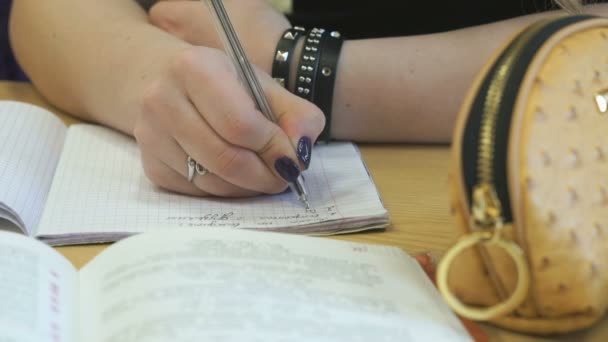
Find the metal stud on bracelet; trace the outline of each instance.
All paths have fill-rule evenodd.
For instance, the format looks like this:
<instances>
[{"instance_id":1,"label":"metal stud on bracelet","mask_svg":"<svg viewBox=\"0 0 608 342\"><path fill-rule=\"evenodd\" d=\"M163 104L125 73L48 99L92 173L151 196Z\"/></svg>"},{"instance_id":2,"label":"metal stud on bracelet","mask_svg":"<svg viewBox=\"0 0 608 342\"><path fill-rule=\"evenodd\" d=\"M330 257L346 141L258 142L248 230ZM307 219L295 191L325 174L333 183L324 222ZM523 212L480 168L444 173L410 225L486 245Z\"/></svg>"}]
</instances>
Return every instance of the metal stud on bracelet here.
<instances>
[{"instance_id":1,"label":"metal stud on bracelet","mask_svg":"<svg viewBox=\"0 0 608 342\"><path fill-rule=\"evenodd\" d=\"M325 38L325 29L313 28L307 35L296 74L295 94L307 100L312 101L315 91L315 80L317 76L317 72L321 50L320 46Z\"/></svg>"},{"instance_id":2,"label":"metal stud on bracelet","mask_svg":"<svg viewBox=\"0 0 608 342\"><path fill-rule=\"evenodd\" d=\"M289 74L292 54L297 42L300 37L305 34L306 30L302 27L296 26L286 30L281 37L277 45L273 61L272 72L272 77L285 88L289 83Z\"/></svg>"}]
</instances>

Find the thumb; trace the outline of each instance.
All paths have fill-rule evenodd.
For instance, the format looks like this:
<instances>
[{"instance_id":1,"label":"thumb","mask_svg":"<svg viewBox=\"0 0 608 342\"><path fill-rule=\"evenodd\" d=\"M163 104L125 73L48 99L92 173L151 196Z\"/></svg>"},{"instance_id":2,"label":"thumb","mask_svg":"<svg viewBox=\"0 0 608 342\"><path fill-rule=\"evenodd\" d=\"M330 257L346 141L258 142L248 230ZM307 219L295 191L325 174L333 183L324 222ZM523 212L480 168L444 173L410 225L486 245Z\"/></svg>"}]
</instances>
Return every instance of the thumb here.
<instances>
[{"instance_id":1,"label":"thumb","mask_svg":"<svg viewBox=\"0 0 608 342\"><path fill-rule=\"evenodd\" d=\"M302 98L291 93L273 80L271 85L265 85L265 90L274 112L278 120L278 124L288 137L295 148L297 156L303 168L308 168L311 158L311 148L314 143L323 130L325 123L325 117L321 110L312 103Z\"/></svg>"},{"instance_id":2,"label":"thumb","mask_svg":"<svg viewBox=\"0 0 608 342\"><path fill-rule=\"evenodd\" d=\"M193 45L202 45L217 48L221 48L221 42L217 37L214 30L213 23L206 7L201 1L175 0L173 1L159 1L149 10L149 20L151 24Z\"/></svg>"}]
</instances>

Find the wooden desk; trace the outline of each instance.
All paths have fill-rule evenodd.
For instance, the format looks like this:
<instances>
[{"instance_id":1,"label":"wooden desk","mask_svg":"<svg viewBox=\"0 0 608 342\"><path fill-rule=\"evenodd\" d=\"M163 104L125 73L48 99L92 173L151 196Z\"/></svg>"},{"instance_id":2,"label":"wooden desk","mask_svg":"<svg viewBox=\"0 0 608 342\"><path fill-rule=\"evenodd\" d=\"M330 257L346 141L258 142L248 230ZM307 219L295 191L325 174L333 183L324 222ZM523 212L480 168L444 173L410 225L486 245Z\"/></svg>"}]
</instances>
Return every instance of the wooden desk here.
<instances>
[{"instance_id":1,"label":"wooden desk","mask_svg":"<svg viewBox=\"0 0 608 342\"><path fill-rule=\"evenodd\" d=\"M449 148L445 146L415 146L381 145L366 145L361 147L362 154L391 217L392 224L390 228L383 232L362 233L339 236L333 238L370 243L378 243L396 245L410 253L429 251L439 256L456 238L449 218L447 176L449 153ZM523 342L542 341L608 341L608 320L593 329L581 333L573 334L559 338L530 338L487 326L483 327L493 341L519 341ZM0 99L12 99L31 103L50 109L69 124L78 121L48 104L28 83L0 82ZM108 245L89 245L56 248L77 267L81 267L104 249Z\"/></svg>"}]
</instances>

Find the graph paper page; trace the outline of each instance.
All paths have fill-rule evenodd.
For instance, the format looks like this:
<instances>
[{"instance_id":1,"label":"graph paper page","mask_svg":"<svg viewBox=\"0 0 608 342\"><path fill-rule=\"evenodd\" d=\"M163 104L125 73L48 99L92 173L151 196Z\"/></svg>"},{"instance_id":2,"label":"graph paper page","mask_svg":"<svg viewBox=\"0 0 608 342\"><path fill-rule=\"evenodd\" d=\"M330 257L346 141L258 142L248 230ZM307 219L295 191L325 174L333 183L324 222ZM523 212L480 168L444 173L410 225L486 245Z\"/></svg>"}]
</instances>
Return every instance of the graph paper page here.
<instances>
[{"instance_id":1,"label":"graph paper page","mask_svg":"<svg viewBox=\"0 0 608 342\"><path fill-rule=\"evenodd\" d=\"M54 172L57 165L66 133L66 127L55 115L41 108L29 104L12 101L0 101L0 217L6 218L27 232L32 232L38 224L51 184Z\"/></svg>"},{"instance_id":2,"label":"graph paper page","mask_svg":"<svg viewBox=\"0 0 608 342\"><path fill-rule=\"evenodd\" d=\"M169 227L216 227L285 230L327 222L335 222L333 229L342 226L347 229L354 221L387 214L354 144L344 143L316 147L310 168L305 173L306 185L309 193L312 210L306 211L292 193L243 199L199 198L172 193L155 187L144 175L137 146L131 138L105 128L89 125L75 125L70 128L37 236L87 234L108 234L135 233Z\"/></svg>"}]
</instances>

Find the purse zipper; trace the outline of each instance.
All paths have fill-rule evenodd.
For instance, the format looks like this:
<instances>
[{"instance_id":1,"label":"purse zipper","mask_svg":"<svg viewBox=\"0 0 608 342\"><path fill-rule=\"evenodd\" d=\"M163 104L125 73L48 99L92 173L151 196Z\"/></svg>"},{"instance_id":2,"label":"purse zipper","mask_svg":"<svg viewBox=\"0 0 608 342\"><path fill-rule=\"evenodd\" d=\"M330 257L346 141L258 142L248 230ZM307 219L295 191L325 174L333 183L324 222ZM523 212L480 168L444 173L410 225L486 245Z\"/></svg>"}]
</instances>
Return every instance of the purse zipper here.
<instances>
[{"instance_id":1,"label":"purse zipper","mask_svg":"<svg viewBox=\"0 0 608 342\"><path fill-rule=\"evenodd\" d=\"M496 191L494 172L495 148L497 123L505 87L511 75L514 63L531 36L544 26L545 22L540 22L527 30L513 43L502 57L492 77L484 103L479 142L478 141L477 170L478 182L473 189L472 196L472 208L471 212L474 224L478 227L487 228L498 228L502 226L504 220L502 212L502 205Z\"/></svg>"},{"instance_id":2,"label":"purse zipper","mask_svg":"<svg viewBox=\"0 0 608 342\"><path fill-rule=\"evenodd\" d=\"M480 122L466 128L477 129L477 139L469 139L468 151L475 149L476 159L474 163L474 182L469 175L468 183L472 222L477 229L500 229L504 223L513 221L509 198L507 175L507 146L512 112L516 99L517 91L529 64L535 53L549 36L563 27L582 20L589 19L589 16L569 16L540 21L521 33L498 59L487 78L482 85L480 94L486 94L477 98L472 111L481 110L481 114L474 118ZM464 160L462 165L470 165L473 160ZM463 156L466 149L463 143Z\"/></svg>"}]
</instances>

